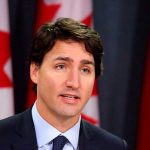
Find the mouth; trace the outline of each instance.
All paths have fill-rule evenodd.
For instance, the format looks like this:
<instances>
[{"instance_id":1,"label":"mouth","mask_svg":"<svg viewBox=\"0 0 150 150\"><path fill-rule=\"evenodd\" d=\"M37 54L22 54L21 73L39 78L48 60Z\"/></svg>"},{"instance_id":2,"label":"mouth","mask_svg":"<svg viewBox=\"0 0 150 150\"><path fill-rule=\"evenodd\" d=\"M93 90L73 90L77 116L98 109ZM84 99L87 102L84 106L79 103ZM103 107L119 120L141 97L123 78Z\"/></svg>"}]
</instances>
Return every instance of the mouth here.
<instances>
[{"instance_id":1,"label":"mouth","mask_svg":"<svg viewBox=\"0 0 150 150\"><path fill-rule=\"evenodd\" d=\"M77 95L67 94L61 94L60 96L62 97L63 101L70 104L73 104L77 103L80 99L81 98Z\"/></svg>"},{"instance_id":2,"label":"mouth","mask_svg":"<svg viewBox=\"0 0 150 150\"><path fill-rule=\"evenodd\" d=\"M61 94L60 96L70 99L80 99L80 97L76 95L65 94Z\"/></svg>"}]
</instances>

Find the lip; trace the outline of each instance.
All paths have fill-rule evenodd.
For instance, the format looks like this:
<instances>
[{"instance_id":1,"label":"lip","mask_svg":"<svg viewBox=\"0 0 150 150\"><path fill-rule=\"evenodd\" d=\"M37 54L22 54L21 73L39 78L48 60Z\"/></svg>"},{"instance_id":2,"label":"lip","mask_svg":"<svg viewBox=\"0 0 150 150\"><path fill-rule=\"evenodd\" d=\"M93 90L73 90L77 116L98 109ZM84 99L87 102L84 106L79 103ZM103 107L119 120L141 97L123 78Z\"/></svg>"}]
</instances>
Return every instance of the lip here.
<instances>
[{"instance_id":1,"label":"lip","mask_svg":"<svg viewBox=\"0 0 150 150\"><path fill-rule=\"evenodd\" d=\"M78 95L72 94L60 94L61 99L66 103L69 104L77 104L79 102L80 98Z\"/></svg>"}]
</instances>

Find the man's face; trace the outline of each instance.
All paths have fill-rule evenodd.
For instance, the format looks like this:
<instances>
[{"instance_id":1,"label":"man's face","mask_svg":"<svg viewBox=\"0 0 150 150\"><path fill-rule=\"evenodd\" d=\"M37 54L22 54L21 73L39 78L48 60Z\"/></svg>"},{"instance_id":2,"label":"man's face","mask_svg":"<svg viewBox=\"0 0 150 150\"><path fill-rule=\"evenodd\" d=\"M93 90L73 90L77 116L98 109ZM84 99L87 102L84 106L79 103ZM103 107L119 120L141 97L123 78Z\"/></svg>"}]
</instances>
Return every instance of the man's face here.
<instances>
[{"instance_id":1,"label":"man's face","mask_svg":"<svg viewBox=\"0 0 150 150\"><path fill-rule=\"evenodd\" d=\"M41 66L38 66L33 63L30 68L30 73L32 81L37 84L37 107L39 111L44 117L49 116L63 117L67 118L74 117L79 117L80 113L91 95L93 88L95 78L95 74L94 59L92 55L86 51L84 44L73 41L63 41L57 40L53 48L44 56Z\"/></svg>"}]
</instances>

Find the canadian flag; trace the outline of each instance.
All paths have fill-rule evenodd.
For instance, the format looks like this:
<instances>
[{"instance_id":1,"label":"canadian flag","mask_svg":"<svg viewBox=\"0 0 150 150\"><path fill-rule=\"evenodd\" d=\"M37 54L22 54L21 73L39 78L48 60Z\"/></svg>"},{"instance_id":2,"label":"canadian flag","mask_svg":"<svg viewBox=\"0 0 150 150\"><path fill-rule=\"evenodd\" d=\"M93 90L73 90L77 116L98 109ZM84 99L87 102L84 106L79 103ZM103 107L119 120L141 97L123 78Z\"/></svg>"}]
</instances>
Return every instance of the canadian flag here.
<instances>
[{"instance_id":1,"label":"canadian flag","mask_svg":"<svg viewBox=\"0 0 150 150\"><path fill-rule=\"evenodd\" d=\"M8 7L8 1L6 0L0 0L0 11L1 9L0 18L0 119L10 116L14 114L13 94L13 90L12 75L11 64L10 47L10 42L9 25Z\"/></svg>"},{"instance_id":2,"label":"canadian flag","mask_svg":"<svg viewBox=\"0 0 150 150\"><path fill-rule=\"evenodd\" d=\"M92 1L90 0L82 1L84 0L40 0L38 1L37 12L36 24L35 26L36 30L42 24L51 20L55 20L60 17L70 17L82 22L88 25L88 26L92 26ZM95 82L95 85L92 96L84 109L82 115L82 117L94 124L97 125L99 124L98 98L97 87ZM33 99L30 95L34 95L32 94L33 93L29 94L29 101L28 104L31 104L32 99ZM31 88L31 84L30 82L30 86Z\"/></svg>"}]
</instances>

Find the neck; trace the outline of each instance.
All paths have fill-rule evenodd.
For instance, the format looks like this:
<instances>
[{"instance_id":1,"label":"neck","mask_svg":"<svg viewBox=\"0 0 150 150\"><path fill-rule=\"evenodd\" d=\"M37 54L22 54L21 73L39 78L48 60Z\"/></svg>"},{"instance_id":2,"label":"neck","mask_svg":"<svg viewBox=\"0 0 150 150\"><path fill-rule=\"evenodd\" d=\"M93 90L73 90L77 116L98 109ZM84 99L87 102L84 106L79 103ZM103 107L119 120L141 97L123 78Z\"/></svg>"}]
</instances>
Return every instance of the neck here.
<instances>
[{"instance_id":1,"label":"neck","mask_svg":"<svg viewBox=\"0 0 150 150\"><path fill-rule=\"evenodd\" d=\"M71 128L78 122L80 115L80 114L73 116L71 116L67 117L69 116L58 115L55 113L51 111L52 112L44 111L47 110L41 107L39 107L38 102L36 106L38 112L42 118L46 121L51 125L57 129L59 131L63 133L64 132L65 132Z\"/></svg>"},{"instance_id":2,"label":"neck","mask_svg":"<svg viewBox=\"0 0 150 150\"><path fill-rule=\"evenodd\" d=\"M65 119L59 118L51 119L47 120L47 122L57 129L59 131L63 133L64 132L65 132L71 128L78 122L79 118L80 117L76 118L71 118L67 119L69 118Z\"/></svg>"}]
</instances>

